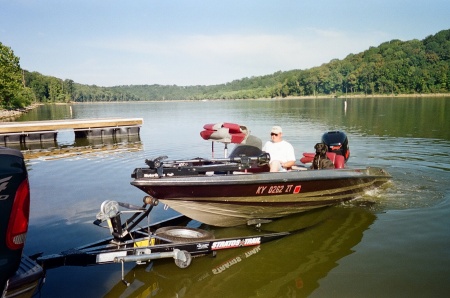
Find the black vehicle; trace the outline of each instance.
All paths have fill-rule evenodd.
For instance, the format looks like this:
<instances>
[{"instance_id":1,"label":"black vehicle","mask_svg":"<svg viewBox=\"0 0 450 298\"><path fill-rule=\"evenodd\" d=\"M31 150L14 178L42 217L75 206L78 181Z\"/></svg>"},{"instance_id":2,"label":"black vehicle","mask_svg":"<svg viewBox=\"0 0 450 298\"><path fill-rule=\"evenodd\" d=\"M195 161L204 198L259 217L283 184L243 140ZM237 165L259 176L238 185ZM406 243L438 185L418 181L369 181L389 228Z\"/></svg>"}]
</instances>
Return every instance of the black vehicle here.
<instances>
[{"instance_id":1,"label":"black vehicle","mask_svg":"<svg viewBox=\"0 0 450 298\"><path fill-rule=\"evenodd\" d=\"M20 151L9 148L0 147L0 294L4 294L5 297L13 297L12 293L34 292L35 287L42 274L38 267L36 273L30 276L29 269L33 268L36 269L35 263L22 254L28 229L29 214L30 206L30 191L27 170L25 165L23 156Z\"/></svg>"}]
</instances>

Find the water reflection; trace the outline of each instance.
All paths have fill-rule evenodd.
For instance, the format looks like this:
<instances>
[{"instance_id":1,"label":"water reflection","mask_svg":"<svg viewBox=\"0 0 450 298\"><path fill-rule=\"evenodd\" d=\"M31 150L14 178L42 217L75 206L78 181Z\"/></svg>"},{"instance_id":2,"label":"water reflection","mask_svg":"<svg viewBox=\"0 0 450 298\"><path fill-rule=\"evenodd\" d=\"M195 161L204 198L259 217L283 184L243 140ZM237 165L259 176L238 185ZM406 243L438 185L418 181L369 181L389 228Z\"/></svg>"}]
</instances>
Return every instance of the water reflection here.
<instances>
[{"instance_id":1,"label":"water reflection","mask_svg":"<svg viewBox=\"0 0 450 298\"><path fill-rule=\"evenodd\" d=\"M234 290L233 297L269 297L296 296L305 297L319 287L319 280L327 275L329 271L336 267L339 260L352 253L352 248L360 242L364 232L375 220L375 215L365 209L357 208L331 207L279 220L265 226L265 229L273 231L292 230L307 227L311 228L283 239L257 247L220 251L215 258L205 257L194 259L190 267L186 269L179 269L169 260L155 262L148 265L138 265L126 274L125 279L133 284L127 288L120 280L104 297L220 297L229 295ZM224 237L249 232L249 228L238 227L236 228L224 228L214 230L216 237Z\"/></svg>"},{"instance_id":2,"label":"water reflection","mask_svg":"<svg viewBox=\"0 0 450 298\"><path fill-rule=\"evenodd\" d=\"M60 143L57 141L13 144L8 144L8 147L21 150L24 155L25 159L40 159L46 160L66 158L70 158L75 156L86 155L100 154L115 153L125 151L133 152L142 150L143 145L138 135L131 135L117 138L77 138L72 142L66 142Z\"/></svg>"}]
</instances>

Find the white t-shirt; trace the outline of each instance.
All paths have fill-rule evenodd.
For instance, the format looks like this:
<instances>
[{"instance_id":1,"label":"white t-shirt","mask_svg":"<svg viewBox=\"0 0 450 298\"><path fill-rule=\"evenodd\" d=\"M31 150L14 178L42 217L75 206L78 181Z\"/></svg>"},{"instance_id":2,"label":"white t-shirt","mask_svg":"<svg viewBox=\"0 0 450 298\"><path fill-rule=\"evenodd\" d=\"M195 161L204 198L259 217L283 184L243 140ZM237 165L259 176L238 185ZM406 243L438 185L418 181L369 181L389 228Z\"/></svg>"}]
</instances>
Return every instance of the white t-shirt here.
<instances>
[{"instance_id":1,"label":"white t-shirt","mask_svg":"<svg viewBox=\"0 0 450 298\"><path fill-rule=\"evenodd\" d=\"M262 150L270 154L270 160L272 161L277 160L281 162L282 163L289 161L296 161L295 156L294 149L292 145L286 141L282 140L281 142L277 142L267 141Z\"/></svg>"}]
</instances>

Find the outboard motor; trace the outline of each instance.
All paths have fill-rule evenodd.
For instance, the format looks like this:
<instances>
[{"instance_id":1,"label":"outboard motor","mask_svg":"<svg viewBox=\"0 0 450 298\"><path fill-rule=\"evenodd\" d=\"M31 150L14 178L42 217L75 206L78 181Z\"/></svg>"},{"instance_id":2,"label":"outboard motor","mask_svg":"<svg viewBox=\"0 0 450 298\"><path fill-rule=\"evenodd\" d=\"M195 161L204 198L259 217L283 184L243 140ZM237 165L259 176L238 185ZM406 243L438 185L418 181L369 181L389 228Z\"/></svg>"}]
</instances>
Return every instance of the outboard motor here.
<instances>
[{"instance_id":1,"label":"outboard motor","mask_svg":"<svg viewBox=\"0 0 450 298\"><path fill-rule=\"evenodd\" d=\"M350 151L348 142L348 138L344 132L336 131L329 131L331 132L324 133L322 137L322 142L326 144L328 147L328 151L336 153L337 155L341 155L344 156L345 162L347 161L350 156Z\"/></svg>"}]
</instances>

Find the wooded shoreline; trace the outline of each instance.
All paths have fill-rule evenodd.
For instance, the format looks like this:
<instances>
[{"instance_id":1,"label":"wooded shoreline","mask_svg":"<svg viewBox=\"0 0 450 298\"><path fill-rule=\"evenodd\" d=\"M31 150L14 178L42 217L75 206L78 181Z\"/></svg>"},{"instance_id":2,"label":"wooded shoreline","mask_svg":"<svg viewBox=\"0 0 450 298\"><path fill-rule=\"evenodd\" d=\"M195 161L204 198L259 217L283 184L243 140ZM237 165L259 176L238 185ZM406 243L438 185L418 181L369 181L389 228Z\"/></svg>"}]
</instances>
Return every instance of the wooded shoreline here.
<instances>
[{"instance_id":1,"label":"wooded shoreline","mask_svg":"<svg viewBox=\"0 0 450 298\"><path fill-rule=\"evenodd\" d=\"M0 107L12 111L3 113L7 118L22 114L23 110L13 111L13 109L26 107L33 103L66 103L158 101L168 102L172 100L194 101L225 100L260 100L302 98L309 98L404 97L440 96L440 93L450 94L450 59L448 48L450 40L450 30L443 30L420 41L415 39L409 41L391 40L357 54L350 54L342 60L334 59L319 66L308 69L297 69L286 71L278 71L272 74L235 80L223 84L206 86L202 85L188 86L166 85L123 85L108 87L79 84L70 79L64 80L20 69L18 56L10 55L10 68L4 70L7 76L0 87ZM11 50L0 43L0 48L6 54L12 54Z\"/></svg>"}]
</instances>

